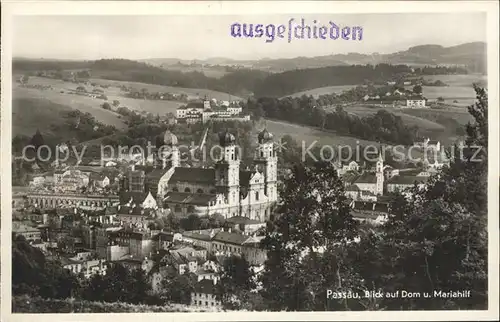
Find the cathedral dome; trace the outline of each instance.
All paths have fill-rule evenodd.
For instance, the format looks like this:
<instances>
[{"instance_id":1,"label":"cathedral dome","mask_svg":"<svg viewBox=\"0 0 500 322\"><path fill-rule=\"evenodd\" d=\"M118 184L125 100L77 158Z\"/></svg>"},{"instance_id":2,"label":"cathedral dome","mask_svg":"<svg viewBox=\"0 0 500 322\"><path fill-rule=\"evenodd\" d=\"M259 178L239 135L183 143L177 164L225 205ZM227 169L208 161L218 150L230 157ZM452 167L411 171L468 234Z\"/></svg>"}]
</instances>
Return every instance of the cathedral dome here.
<instances>
[{"instance_id":1,"label":"cathedral dome","mask_svg":"<svg viewBox=\"0 0 500 322\"><path fill-rule=\"evenodd\" d=\"M274 135L265 129L259 133L258 136L258 142L260 143L264 143L272 140Z\"/></svg>"},{"instance_id":2,"label":"cathedral dome","mask_svg":"<svg viewBox=\"0 0 500 322\"><path fill-rule=\"evenodd\" d=\"M163 139L163 143L166 145L170 146L174 146L178 144L178 140L176 136L168 130L164 133Z\"/></svg>"},{"instance_id":3,"label":"cathedral dome","mask_svg":"<svg viewBox=\"0 0 500 322\"><path fill-rule=\"evenodd\" d=\"M227 146L231 145L235 143L235 138L233 134L226 130L226 131L220 133L219 136L219 141L221 146Z\"/></svg>"}]
</instances>

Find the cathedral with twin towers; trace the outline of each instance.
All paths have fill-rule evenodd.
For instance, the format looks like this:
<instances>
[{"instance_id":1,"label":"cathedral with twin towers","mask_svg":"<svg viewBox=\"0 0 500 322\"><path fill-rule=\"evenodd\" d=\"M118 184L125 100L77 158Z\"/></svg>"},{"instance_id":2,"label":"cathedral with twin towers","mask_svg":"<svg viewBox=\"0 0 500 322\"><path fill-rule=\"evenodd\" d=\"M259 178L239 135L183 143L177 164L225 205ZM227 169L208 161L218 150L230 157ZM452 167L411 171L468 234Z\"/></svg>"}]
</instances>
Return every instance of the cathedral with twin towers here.
<instances>
[{"instance_id":1,"label":"cathedral with twin towers","mask_svg":"<svg viewBox=\"0 0 500 322\"><path fill-rule=\"evenodd\" d=\"M254 167L250 169L241 169L235 136L227 130L218 134L221 150L221 156L214 166L209 168L189 167L181 165L177 137L169 131L164 132L163 138L165 149L160 157L163 161L161 169L157 168L144 176L152 189L148 189L156 198L163 207L176 214L186 215L195 214L202 216L207 215L220 214L226 218L241 216L260 221L269 219L273 206L278 201L277 176L277 157L272 134L265 129L257 135L258 144L254 156Z\"/></svg>"}]
</instances>

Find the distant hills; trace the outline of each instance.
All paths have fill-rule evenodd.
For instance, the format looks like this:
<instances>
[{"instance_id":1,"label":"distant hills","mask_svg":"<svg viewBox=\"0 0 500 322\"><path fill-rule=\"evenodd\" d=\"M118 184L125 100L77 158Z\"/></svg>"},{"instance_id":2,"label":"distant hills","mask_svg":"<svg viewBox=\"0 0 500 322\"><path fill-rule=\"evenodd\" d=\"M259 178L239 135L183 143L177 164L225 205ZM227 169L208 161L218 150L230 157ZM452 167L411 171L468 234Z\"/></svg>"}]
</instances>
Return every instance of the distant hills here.
<instances>
[{"instance_id":1,"label":"distant hills","mask_svg":"<svg viewBox=\"0 0 500 322\"><path fill-rule=\"evenodd\" d=\"M370 55L357 53L337 54L322 56L271 59L269 58L257 60L237 60L220 57L203 60L185 60L173 58L165 58L145 59L141 61L157 66L165 68L178 64L190 65L192 64L230 66L238 66L244 68L249 68L263 70L273 72L277 72L298 69L315 68L331 66L340 66L362 64L378 64L382 63L393 64L402 64L419 66L426 65L459 65L466 68L471 72L486 72L486 43L482 42L473 42L450 47L445 47L438 45L423 45L412 47L407 50L389 54L381 54L375 53Z\"/></svg>"},{"instance_id":2,"label":"distant hills","mask_svg":"<svg viewBox=\"0 0 500 322\"><path fill-rule=\"evenodd\" d=\"M91 77L119 81L126 81L177 87L208 89L243 97L256 96L280 97L315 88L342 85L356 85L370 83L380 84L409 76L445 74L486 73L486 43L469 43L448 48L437 45L426 45L412 47L405 51L384 55L377 54L369 55L354 53L312 57L300 57L288 59L264 59L252 61L240 61L219 57L206 60L188 61L171 58L150 59L137 61L124 59L104 59L93 61L79 61L40 59L13 59L13 73L25 73L42 76L43 71L50 71L54 78L64 79L67 71L86 70L85 74Z\"/></svg>"}]
</instances>

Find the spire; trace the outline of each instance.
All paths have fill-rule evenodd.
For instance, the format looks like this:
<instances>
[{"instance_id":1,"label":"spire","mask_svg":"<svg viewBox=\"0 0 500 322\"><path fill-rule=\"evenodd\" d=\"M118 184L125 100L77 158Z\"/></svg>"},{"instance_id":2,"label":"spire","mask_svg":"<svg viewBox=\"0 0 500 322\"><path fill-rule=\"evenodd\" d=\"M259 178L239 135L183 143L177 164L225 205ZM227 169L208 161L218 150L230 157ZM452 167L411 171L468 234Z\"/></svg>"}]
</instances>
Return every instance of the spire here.
<instances>
[{"instance_id":1,"label":"spire","mask_svg":"<svg viewBox=\"0 0 500 322\"><path fill-rule=\"evenodd\" d=\"M378 161L383 162L384 160L382 155L382 151L384 150L382 146L383 145L379 143L378 159Z\"/></svg>"}]
</instances>

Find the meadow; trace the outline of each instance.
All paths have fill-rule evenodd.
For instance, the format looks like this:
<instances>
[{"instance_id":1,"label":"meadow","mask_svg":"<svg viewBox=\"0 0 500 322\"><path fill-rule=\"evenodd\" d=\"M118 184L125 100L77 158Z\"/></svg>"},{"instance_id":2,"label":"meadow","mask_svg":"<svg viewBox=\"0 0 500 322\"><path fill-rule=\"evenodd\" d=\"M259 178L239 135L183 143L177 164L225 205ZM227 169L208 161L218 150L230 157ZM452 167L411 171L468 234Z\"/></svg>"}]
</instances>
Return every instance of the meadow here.
<instances>
[{"instance_id":1,"label":"meadow","mask_svg":"<svg viewBox=\"0 0 500 322\"><path fill-rule=\"evenodd\" d=\"M475 100L475 93L472 84L477 83L484 85L488 82L486 76L477 74L469 74L467 75L434 75L424 76L424 80L433 81L440 80L449 85L445 87L429 86L423 86L423 93L425 97L431 100L435 100L439 97L443 97L446 103L462 107L472 105ZM311 95L316 98L321 95L334 93L339 94L355 87L354 85L342 85L338 86L321 87L288 95L285 97L299 97L303 95ZM406 89L412 89L414 86L406 86Z\"/></svg>"},{"instance_id":2,"label":"meadow","mask_svg":"<svg viewBox=\"0 0 500 322\"><path fill-rule=\"evenodd\" d=\"M191 88L176 87L160 85L148 84L135 82L121 81L117 81L101 79L90 79L91 82L94 82L100 85L108 85L116 88L108 88L108 90L117 90L119 94L119 87L124 85L138 90L139 91L144 88L150 92L168 92L174 94L186 94L190 100L191 99L203 98L206 96L211 99L212 98L219 100L233 100L237 101L244 100L240 97L221 92L211 90L207 89Z\"/></svg>"},{"instance_id":3,"label":"meadow","mask_svg":"<svg viewBox=\"0 0 500 322\"><path fill-rule=\"evenodd\" d=\"M440 80L449 86L441 87L423 86L423 95L430 100L434 100L440 97L444 98L446 103L461 107L468 106L474 104L476 96L473 87L473 83L478 83L483 86L487 86L487 76L476 74L470 74L466 75L433 75L424 77L425 80L432 81Z\"/></svg>"},{"instance_id":4,"label":"meadow","mask_svg":"<svg viewBox=\"0 0 500 322\"><path fill-rule=\"evenodd\" d=\"M413 115L409 115L405 113L399 108L388 107L383 109L393 114L401 117L406 126L417 126L420 128L432 131L440 131L445 130L443 126L435 122L422 118ZM373 115L383 108L372 107L360 105L345 106L344 109L347 113L361 117ZM329 111L333 111L333 108L330 108Z\"/></svg>"},{"instance_id":5,"label":"meadow","mask_svg":"<svg viewBox=\"0 0 500 322\"><path fill-rule=\"evenodd\" d=\"M264 124L257 126L257 131L265 127L270 132L272 133L277 141L285 135L290 135L301 145L303 140L307 147L316 140L318 145L327 145L338 146L343 145L356 146L356 144L362 145L375 144L377 142L358 139L353 137L341 136L334 133L320 130L312 127L294 124L283 121L266 120Z\"/></svg>"},{"instance_id":6,"label":"meadow","mask_svg":"<svg viewBox=\"0 0 500 322\"><path fill-rule=\"evenodd\" d=\"M339 94L343 92L351 89L355 87L354 85L341 85L339 86L330 86L317 88L305 91L298 92L284 97L300 97L304 95L308 96L312 96L316 98L317 98L321 95L328 94L333 94L331 93Z\"/></svg>"},{"instance_id":7,"label":"meadow","mask_svg":"<svg viewBox=\"0 0 500 322\"><path fill-rule=\"evenodd\" d=\"M325 146L330 146L334 148L335 153L339 152L338 147L345 146L350 146L351 148L355 148L358 146L371 146L376 148L380 148L381 143L374 141L364 140L352 137L338 135L332 132L322 130L307 126L299 125L282 121L265 120L264 123L256 126L256 131L261 130L265 127L269 132L273 133L276 142L285 135L289 135L297 142L299 147L303 147L304 153L314 142L313 148ZM422 157L422 153L418 149L414 149L410 152L414 158ZM329 150L325 150L325 154L328 155ZM351 153L356 153L355 150ZM406 147L404 150L407 151Z\"/></svg>"},{"instance_id":8,"label":"meadow","mask_svg":"<svg viewBox=\"0 0 500 322\"><path fill-rule=\"evenodd\" d=\"M84 96L66 93L62 94L57 90L41 90L19 87L14 87L13 92L13 114L18 114L21 116L17 120L21 122L20 126L29 125L31 118L36 124L37 120L36 116L40 116L43 121L45 113L50 120L51 114L42 109L49 109L51 102L58 109L64 108L71 109L76 109L86 113L90 113L99 121L105 124L114 126L119 129L127 127L117 113L103 109L101 106L104 100L96 99ZM23 99L29 99L31 103L29 108L24 108L23 103ZM15 120L17 119L13 119L13 126L16 126Z\"/></svg>"},{"instance_id":9,"label":"meadow","mask_svg":"<svg viewBox=\"0 0 500 322\"><path fill-rule=\"evenodd\" d=\"M168 113L174 113L179 106L187 104L179 101L147 100L124 97L125 92L120 90L120 86L124 86L130 87L139 91L144 88L150 92L167 92L179 94L185 94L191 99L203 97L215 98L219 100L241 100L241 98L224 93L202 89L196 89L165 86L131 82L127 82L96 79L91 79L90 81L99 85L108 85L108 88L102 89L107 97L110 104L114 99L119 101L120 105L139 112L147 112L163 116ZM119 115L111 111L105 110L101 107L105 100L90 97L82 95L76 95L71 93L80 85L73 83L55 79L38 77L29 77L29 85L38 85L51 86L53 90L41 90L23 87L16 83L13 84L13 92L14 98L36 98L45 99L58 104L66 105L72 108L91 113L99 120L103 123L116 126L118 128L124 127L123 121L121 120ZM84 86L88 91L92 91L92 86ZM19 79L14 76L13 79Z\"/></svg>"}]
</instances>

